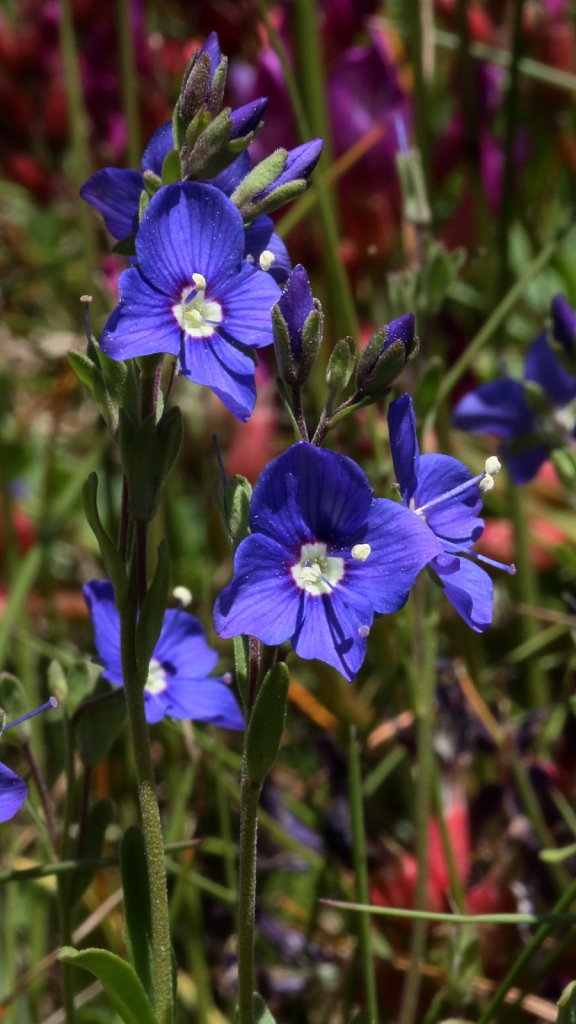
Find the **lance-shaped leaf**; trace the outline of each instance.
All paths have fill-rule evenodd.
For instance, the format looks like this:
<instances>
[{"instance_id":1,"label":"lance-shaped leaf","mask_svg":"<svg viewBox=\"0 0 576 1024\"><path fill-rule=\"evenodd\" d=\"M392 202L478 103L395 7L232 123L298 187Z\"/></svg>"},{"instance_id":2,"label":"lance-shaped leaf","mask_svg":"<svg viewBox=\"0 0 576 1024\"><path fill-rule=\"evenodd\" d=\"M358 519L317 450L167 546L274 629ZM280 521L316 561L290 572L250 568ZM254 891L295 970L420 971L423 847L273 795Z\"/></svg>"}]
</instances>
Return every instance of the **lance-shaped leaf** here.
<instances>
[{"instance_id":1,"label":"lance-shaped leaf","mask_svg":"<svg viewBox=\"0 0 576 1024\"><path fill-rule=\"evenodd\" d=\"M80 951L70 947L64 947L59 951L58 958L62 963L69 963L82 968L94 975L101 983L107 997L125 1024L159 1024L147 994L133 967L116 955L102 949L90 948Z\"/></svg>"}]
</instances>

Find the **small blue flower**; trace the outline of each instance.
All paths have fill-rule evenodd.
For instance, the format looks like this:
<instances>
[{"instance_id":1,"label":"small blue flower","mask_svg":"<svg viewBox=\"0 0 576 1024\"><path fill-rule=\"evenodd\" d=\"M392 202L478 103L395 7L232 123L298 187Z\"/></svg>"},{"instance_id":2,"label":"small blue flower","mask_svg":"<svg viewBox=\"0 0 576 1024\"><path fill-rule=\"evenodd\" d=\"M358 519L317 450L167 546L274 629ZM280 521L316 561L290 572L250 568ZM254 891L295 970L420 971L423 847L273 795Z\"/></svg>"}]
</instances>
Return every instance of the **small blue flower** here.
<instances>
[{"instance_id":1,"label":"small blue flower","mask_svg":"<svg viewBox=\"0 0 576 1024\"><path fill-rule=\"evenodd\" d=\"M225 195L213 186L189 183L165 187L153 198L136 237L137 266L123 272L119 284L120 302L104 328L101 350L116 361L156 353L178 355L182 374L196 383L209 386L238 418L248 420L256 399L253 350L272 343L271 309L281 291L271 276L243 259L245 239L241 214Z\"/></svg>"},{"instance_id":2,"label":"small blue flower","mask_svg":"<svg viewBox=\"0 0 576 1024\"><path fill-rule=\"evenodd\" d=\"M243 730L244 723L237 700L228 686L218 678L209 676L217 661L217 654L207 644L199 620L181 609L167 609L162 629L151 660L144 696L146 718L149 723L159 722L164 716L208 722L233 730ZM120 640L120 622L111 582L94 580L84 585L83 589L93 622L96 646L100 661L104 667L103 677L113 684L123 686Z\"/></svg>"},{"instance_id":3,"label":"small blue flower","mask_svg":"<svg viewBox=\"0 0 576 1024\"><path fill-rule=\"evenodd\" d=\"M529 482L556 447L574 444L575 428L574 417L568 426L564 417L557 416L576 396L576 377L567 372L549 342L545 334L541 334L529 348L525 361L523 382L510 378L506 378L481 385L463 397L454 410L453 423L457 428L473 433L488 433L504 438L500 451L512 480L519 485ZM576 316L561 296L556 296L552 308L554 337L568 348L576 325Z\"/></svg>"},{"instance_id":4,"label":"small blue flower","mask_svg":"<svg viewBox=\"0 0 576 1024\"><path fill-rule=\"evenodd\" d=\"M21 779L5 765L0 764L0 823L10 820L21 808L26 798L27 792L27 784Z\"/></svg>"},{"instance_id":5,"label":"small blue flower","mask_svg":"<svg viewBox=\"0 0 576 1024\"><path fill-rule=\"evenodd\" d=\"M482 488L489 489L494 483L488 471L496 472L499 468L497 461L488 460L486 472L474 477L463 463L450 456L439 454L420 454L417 437L415 417L410 396L406 394L389 405L388 420L391 451L395 471L404 505L413 511L441 543L443 551L430 561L429 567L453 606L472 629L482 631L491 624L493 608L493 585L489 576L473 559L496 565L490 560L469 550L483 533L484 521L479 517L482 507ZM514 567L498 566L514 573Z\"/></svg>"},{"instance_id":6,"label":"small blue flower","mask_svg":"<svg viewBox=\"0 0 576 1024\"><path fill-rule=\"evenodd\" d=\"M216 600L214 619L217 632L226 638L249 633L270 646L289 641L302 659L316 658L335 666L348 680L353 678L365 658L367 637L375 615L400 610L420 569L442 550L442 544L420 519L395 502L376 498L364 473L351 459L300 441L274 460L262 473L254 489L250 510L251 534L240 543L235 556L234 577Z\"/></svg>"}]
</instances>

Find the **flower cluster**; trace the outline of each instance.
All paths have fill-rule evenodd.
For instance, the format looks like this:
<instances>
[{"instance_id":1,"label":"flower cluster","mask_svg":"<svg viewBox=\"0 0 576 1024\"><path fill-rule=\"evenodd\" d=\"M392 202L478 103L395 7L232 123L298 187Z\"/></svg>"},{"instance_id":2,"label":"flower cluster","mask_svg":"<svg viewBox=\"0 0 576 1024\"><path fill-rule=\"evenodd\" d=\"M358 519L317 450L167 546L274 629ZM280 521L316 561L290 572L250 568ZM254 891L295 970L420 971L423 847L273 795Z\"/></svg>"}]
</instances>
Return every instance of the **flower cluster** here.
<instances>
[{"instance_id":1,"label":"flower cluster","mask_svg":"<svg viewBox=\"0 0 576 1024\"><path fill-rule=\"evenodd\" d=\"M504 439L500 449L511 477L518 485L529 482L554 450L563 446L573 447L576 434L576 420L570 406L576 395L576 377L567 371L547 335L543 332L532 344L526 355L523 382L509 377L481 385L463 397L455 408L453 422L456 427L470 432L492 434ZM567 356L572 356L576 331L576 314L562 296L556 296L552 304L553 339L563 348Z\"/></svg>"},{"instance_id":2,"label":"flower cluster","mask_svg":"<svg viewBox=\"0 0 576 1024\"><path fill-rule=\"evenodd\" d=\"M243 730L244 724L239 705L231 689L220 678L209 676L217 663L217 654L207 644L199 620L180 608L166 610L163 626L151 660L144 694L146 719L150 723L156 723L166 716L210 723L234 730ZM86 584L83 589L93 622L96 648L103 667L103 677L116 686L123 686L120 633L120 618L115 604L112 584L108 580L100 581L95 580Z\"/></svg>"}]
</instances>

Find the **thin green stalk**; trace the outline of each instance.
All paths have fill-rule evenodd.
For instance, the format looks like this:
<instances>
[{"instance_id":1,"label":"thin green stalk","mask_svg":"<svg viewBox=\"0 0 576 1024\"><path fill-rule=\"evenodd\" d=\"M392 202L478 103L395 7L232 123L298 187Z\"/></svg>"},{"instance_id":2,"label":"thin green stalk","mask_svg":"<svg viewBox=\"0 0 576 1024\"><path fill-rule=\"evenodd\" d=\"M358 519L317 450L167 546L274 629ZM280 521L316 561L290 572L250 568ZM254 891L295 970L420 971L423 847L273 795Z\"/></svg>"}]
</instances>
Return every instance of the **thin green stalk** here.
<instances>
[{"instance_id":1,"label":"thin green stalk","mask_svg":"<svg viewBox=\"0 0 576 1024\"><path fill-rule=\"evenodd\" d=\"M331 148L324 73L325 64L321 44L321 34L318 29L318 13L315 0L295 0L293 8L294 47L298 57L298 73L311 132L325 140L325 149L319 167L325 167L331 161ZM359 330L354 301L348 278L339 255L339 236L337 206L332 188L325 185L317 191L318 205L324 238L324 250L329 292L333 310L334 322L342 334L358 337Z\"/></svg>"},{"instance_id":2,"label":"thin green stalk","mask_svg":"<svg viewBox=\"0 0 576 1024\"><path fill-rule=\"evenodd\" d=\"M520 489L511 483L509 487L510 514L514 528L514 557L516 568L516 577L517 591L523 601L535 607L540 605L537 575L532 562L530 546L530 529ZM529 701L532 708L542 708L547 706L549 696L547 680L539 659L531 656L524 664ZM527 615L519 616L519 628L523 644L532 641L540 631L540 625L534 617Z\"/></svg>"},{"instance_id":3,"label":"thin green stalk","mask_svg":"<svg viewBox=\"0 0 576 1024\"><path fill-rule=\"evenodd\" d=\"M492 998L481 1015L478 1024L487 1024L495 1019L495 1015L499 1012L508 992L516 983L518 979L550 934L554 923L547 923L540 926L536 933L498 987ZM576 897L576 880L574 880L553 908L552 914L556 915L564 912Z\"/></svg>"},{"instance_id":4,"label":"thin green stalk","mask_svg":"<svg viewBox=\"0 0 576 1024\"><path fill-rule=\"evenodd\" d=\"M521 56L523 36L522 18L525 0L515 0L512 36L512 58L505 104L504 165L502 188L502 199L500 215L498 220L497 251L499 261L499 271L496 281L496 295L502 295L508 288L510 277L509 253L510 247L510 230L514 211L517 188L517 178L515 170L515 145L517 134L520 69L519 64Z\"/></svg>"},{"instance_id":5,"label":"thin green stalk","mask_svg":"<svg viewBox=\"0 0 576 1024\"><path fill-rule=\"evenodd\" d=\"M420 151L425 182L429 182L429 164L431 143L430 122L430 95L429 70L426 66L427 40L427 23L426 0L409 0L406 6L408 16L407 21L412 69L414 78L414 94L415 128L417 146Z\"/></svg>"},{"instance_id":6,"label":"thin green stalk","mask_svg":"<svg viewBox=\"0 0 576 1024\"><path fill-rule=\"evenodd\" d=\"M241 817L240 826L238 902L239 907L238 954L238 1024L253 1024L253 994L255 990L254 953L257 842L258 820L258 809L261 787L250 783L245 764L243 764L241 782Z\"/></svg>"},{"instance_id":7,"label":"thin green stalk","mask_svg":"<svg viewBox=\"0 0 576 1024\"><path fill-rule=\"evenodd\" d=\"M426 614L425 608L426 586L427 581L424 576L417 584L413 592L413 700L416 723L417 752L416 803L415 809L416 835L417 879L415 894L415 909L422 911L426 908L429 870L428 843L433 771L434 767L433 738L433 723L436 674L436 637L435 620ZM421 964L424 957L428 923L422 918L416 921L412 932L410 948L410 964L406 977L399 1016L399 1024L415 1024L421 980Z\"/></svg>"},{"instance_id":8,"label":"thin green stalk","mask_svg":"<svg viewBox=\"0 0 576 1024\"><path fill-rule=\"evenodd\" d=\"M68 855L70 826L72 822L73 809L75 796L75 777L74 752L69 722L64 718L62 734L64 738L64 764L66 779L66 793L61 826L60 849L60 856L63 860ZM72 945L72 915L74 910L70 898L70 877L60 874L57 878L57 899L61 945L66 946ZM74 1024L76 1018L74 1000L74 970L70 964L61 964L63 1008L66 1024Z\"/></svg>"},{"instance_id":9,"label":"thin green stalk","mask_svg":"<svg viewBox=\"0 0 576 1024\"><path fill-rule=\"evenodd\" d=\"M519 279L498 304L484 324L470 342L454 365L443 377L438 390L438 405L447 397L471 365L478 354L495 333L523 295L528 285L541 271L552 258L561 244L574 227L574 216L572 215L569 223L553 236L528 265Z\"/></svg>"},{"instance_id":10,"label":"thin green stalk","mask_svg":"<svg viewBox=\"0 0 576 1024\"><path fill-rule=\"evenodd\" d=\"M126 119L128 142L128 160L129 166L134 168L139 167L141 152L140 123L138 111L138 79L134 51L134 29L131 23L131 10L133 5L127 0L118 0L117 11L120 75L123 111Z\"/></svg>"},{"instance_id":11,"label":"thin green stalk","mask_svg":"<svg viewBox=\"0 0 576 1024\"><path fill-rule=\"evenodd\" d=\"M148 728L145 715L144 690L148 666L139 666L136 651L136 634L137 610L135 568L133 563L127 600L120 610L122 669L128 716L128 722L136 773L138 795L147 861L151 909L154 983L154 1008L159 1024L173 1024L174 1014L172 979L172 961L166 872L162 829L157 799L154 772L151 756Z\"/></svg>"},{"instance_id":12,"label":"thin green stalk","mask_svg":"<svg viewBox=\"0 0 576 1024\"><path fill-rule=\"evenodd\" d=\"M366 852L365 827L361 769L358 743L355 728L350 726L348 738L348 786L351 818L352 840L356 895L359 902L367 903L369 899L369 891ZM378 1024L378 1004L372 942L372 932L370 918L363 915L359 918L358 929L359 955L360 959L366 1005L373 1024Z\"/></svg>"}]
</instances>

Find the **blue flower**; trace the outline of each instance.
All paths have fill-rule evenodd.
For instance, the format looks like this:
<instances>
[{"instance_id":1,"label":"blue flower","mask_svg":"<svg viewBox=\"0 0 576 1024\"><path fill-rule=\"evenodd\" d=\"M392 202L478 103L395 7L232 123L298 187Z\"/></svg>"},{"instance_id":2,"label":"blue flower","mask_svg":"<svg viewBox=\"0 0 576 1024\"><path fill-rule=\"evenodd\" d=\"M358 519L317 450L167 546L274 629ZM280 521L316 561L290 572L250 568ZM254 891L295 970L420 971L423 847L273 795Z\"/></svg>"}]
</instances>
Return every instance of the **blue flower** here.
<instances>
[{"instance_id":1,"label":"blue flower","mask_svg":"<svg viewBox=\"0 0 576 1024\"><path fill-rule=\"evenodd\" d=\"M101 344L102 351L115 360L163 352L179 357L180 373L196 383L209 386L238 418L248 420L256 399L253 350L272 343L271 309L281 292L270 276L244 259L244 232L241 214L223 193L212 186L189 183L165 187L153 198L136 237L137 266L123 272L119 281L120 302L104 328Z\"/></svg>"},{"instance_id":2,"label":"blue flower","mask_svg":"<svg viewBox=\"0 0 576 1024\"><path fill-rule=\"evenodd\" d=\"M0 764L0 823L11 819L19 810L25 801L27 793L27 784L21 779L5 765Z\"/></svg>"},{"instance_id":3,"label":"blue flower","mask_svg":"<svg viewBox=\"0 0 576 1024\"><path fill-rule=\"evenodd\" d=\"M200 622L181 608L167 610L161 632L152 657L144 695L146 719L150 723L159 722L164 716L208 722L230 729L242 730L244 726L242 715L236 698L228 686L218 678L209 676L217 661L217 654L207 645ZM120 622L111 582L94 580L84 585L83 589L93 622L96 646L100 660L104 668L103 677L113 684L123 686L120 640Z\"/></svg>"},{"instance_id":4,"label":"blue flower","mask_svg":"<svg viewBox=\"0 0 576 1024\"><path fill-rule=\"evenodd\" d=\"M513 481L518 484L529 483L556 446L573 445L575 433L573 416L569 425L557 414L576 397L576 378L566 371L545 335L541 334L528 350L525 361L523 382L510 378L506 378L481 385L462 398L454 409L453 422L456 427L469 432L492 434L504 438L500 451ZM560 305L558 295L552 305L554 337L569 349L576 322L576 316L564 300Z\"/></svg>"},{"instance_id":5,"label":"blue flower","mask_svg":"<svg viewBox=\"0 0 576 1024\"><path fill-rule=\"evenodd\" d=\"M484 521L479 517L482 507L482 489L490 489L494 482L489 472L495 473L499 468L498 459L488 460L486 472L474 477L463 463L450 456L439 454L419 454L415 417L410 396L406 394L389 405L388 420L391 451L395 471L404 505L409 508L441 543L442 552L430 561L429 567L450 601L469 626L476 631L483 631L492 622L493 602L493 586L489 575L472 558L515 572L514 567L502 566L469 550L483 533Z\"/></svg>"},{"instance_id":6,"label":"blue flower","mask_svg":"<svg viewBox=\"0 0 576 1024\"><path fill-rule=\"evenodd\" d=\"M375 613L391 613L403 607L417 574L430 559L441 552L443 546L422 521L395 502L376 498L363 471L350 459L300 441L274 460L262 473L254 489L250 510L251 534L240 543L235 556L233 579L216 600L214 619L217 632L225 638L249 633L270 646L289 640L302 659L316 658L335 666L348 680L353 678L365 658L367 638Z\"/></svg>"},{"instance_id":7,"label":"blue flower","mask_svg":"<svg viewBox=\"0 0 576 1024\"><path fill-rule=\"evenodd\" d=\"M140 196L145 187L143 173L149 170L161 178L163 161L168 153L173 147L172 124L169 120L154 133L143 154L140 172L131 169L105 168L92 175L80 189L80 194L84 200L100 212L111 235L118 240L128 236L135 235L138 228Z\"/></svg>"}]
</instances>

